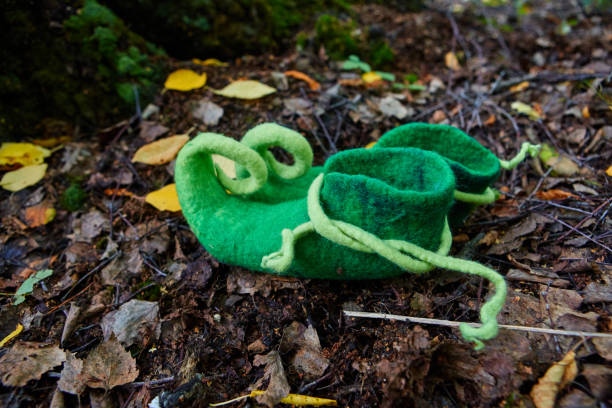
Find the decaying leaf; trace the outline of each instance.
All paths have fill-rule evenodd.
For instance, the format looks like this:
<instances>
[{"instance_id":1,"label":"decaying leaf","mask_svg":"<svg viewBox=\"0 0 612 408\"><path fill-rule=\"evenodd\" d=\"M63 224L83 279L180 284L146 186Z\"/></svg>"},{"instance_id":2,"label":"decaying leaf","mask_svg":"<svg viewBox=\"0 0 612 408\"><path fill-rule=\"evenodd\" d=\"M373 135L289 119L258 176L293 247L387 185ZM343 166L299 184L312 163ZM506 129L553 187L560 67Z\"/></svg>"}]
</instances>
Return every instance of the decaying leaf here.
<instances>
[{"instance_id":1,"label":"decaying leaf","mask_svg":"<svg viewBox=\"0 0 612 408\"><path fill-rule=\"evenodd\" d=\"M552 174L555 175L568 177L574 175L579 171L579 167L568 157L564 155L560 155L554 148L547 144L543 144L539 156L540 159L545 166L553 168Z\"/></svg>"},{"instance_id":2,"label":"decaying leaf","mask_svg":"<svg viewBox=\"0 0 612 408\"><path fill-rule=\"evenodd\" d=\"M249 100L252 99L257 99L271 94L276 92L276 89L258 81L252 80L245 80L243 81L236 81L231 83L222 89L218 90L212 89L213 93L227 97L230 97Z\"/></svg>"},{"instance_id":3,"label":"decaying leaf","mask_svg":"<svg viewBox=\"0 0 612 408\"><path fill-rule=\"evenodd\" d=\"M284 75L287 76L302 80L306 82L311 90L316 91L321 89L320 84L309 76L299 71L292 70L284 72Z\"/></svg>"},{"instance_id":4,"label":"decaying leaf","mask_svg":"<svg viewBox=\"0 0 612 408\"><path fill-rule=\"evenodd\" d=\"M150 193L145 197L145 201L153 206L159 210L164 211L169 211L176 212L181 210L180 203L179 203L175 184L170 184L160 189Z\"/></svg>"},{"instance_id":5,"label":"decaying leaf","mask_svg":"<svg viewBox=\"0 0 612 408\"><path fill-rule=\"evenodd\" d=\"M12 165L19 164L23 166L30 166L43 163L44 159L52 153L48 149L31 143L3 143L0 147L0 165Z\"/></svg>"},{"instance_id":6,"label":"decaying leaf","mask_svg":"<svg viewBox=\"0 0 612 408\"><path fill-rule=\"evenodd\" d=\"M136 361L124 348L116 338L111 337L111 339L101 344L90 352L83 364L82 373L82 377L85 384L92 388L102 388L108 391L116 386L126 384L135 380L138 376L139 372L136 366Z\"/></svg>"},{"instance_id":7,"label":"decaying leaf","mask_svg":"<svg viewBox=\"0 0 612 408\"><path fill-rule=\"evenodd\" d=\"M258 355L254 357L253 365L258 366L265 364L264 376L258 383L265 381L267 379L269 380L268 387L264 393L255 397L258 402L266 405L271 408L277 404L290 393L290 388L286 378L280 354L276 351L272 351L266 355Z\"/></svg>"},{"instance_id":8,"label":"decaying leaf","mask_svg":"<svg viewBox=\"0 0 612 408\"><path fill-rule=\"evenodd\" d=\"M18 342L4 355L0 359L0 375L2 382L5 386L23 387L31 380L39 380L44 373L61 364L66 360L66 353L55 345L51 345L33 342Z\"/></svg>"},{"instance_id":9,"label":"decaying leaf","mask_svg":"<svg viewBox=\"0 0 612 408\"><path fill-rule=\"evenodd\" d=\"M159 307L157 302L143 301L134 299L122 305L118 310L109 313L104 316L101 324L105 339L109 339L113 333L121 343L127 347L135 343L145 344L145 340L157 339L160 335L159 314Z\"/></svg>"},{"instance_id":10,"label":"decaying leaf","mask_svg":"<svg viewBox=\"0 0 612 408\"><path fill-rule=\"evenodd\" d=\"M47 164L42 164L25 166L19 169L5 173L0 181L0 186L7 190L14 192L18 191L35 184L39 182L44 176L47 168Z\"/></svg>"},{"instance_id":11,"label":"decaying leaf","mask_svg":"<svg viewBox=\"0 0 612 408\"><path fill-rule=\"evenodd\" d=\"M529 105L519 101L516 101L511 104L511 108L518 112L519 113L527 115L531 120L537 120L541 118L541 116L537 111L536 109Z\"/></svg>"},{"instance_id":12,"label":"decaying leaf","mask_svg":"<svg viewBox=\"0 0 612 408\"><path fill-rule=\"evenodd\" d=\"M545 191L538 191L536 194L537 197L542 200L562 200L568 198L574 198L579 199L579 197L574 194L558 189L553 189Z\"/></svg>"},{"instance_id":13,"label":"decaying leaf","mask_svg":"<svg viewBox=\"0 0 612 408\"><path fill-rule=\"evenodd\" d=\"M281 344L281 351L286 352L295 348L295 353L291 361L292 366L307 380L311 380L322 376L329 365L329 360L322 355L322 351L318 335L316 330L311 324L307 327L295 320L291 325L285 328L283 332L283 341Z\"/></svg>"},{"instance_id":14,"label":"decaying leaf","mask_svg":"<svg viewBox=\"0 0 612 408\"><path fill-rule=\"evenodd\" d=\"M179 151L189 139L189 136L185 135L176 135L161 139L143 146L137 150L131 162L137 162L154 165L169 163L175 158Z\"/></svg>"},{"instance_id":15,"label":"decaying leaf","mask_svg":"<svg viewBox=\"0 0 612 408\"><path fill-rule=\"evenodd\" d=\"M82 379L81 375L83 367L83 360L76 358L73 353L66 353L66 357L67 357L60 375L60 378L58 382L58 386L61 391L77 395L81 394L85 390L86 386Z\"/></svg>"},{"instance_id":16,"label":"decaying leaf","mask_svg":"<svg viewBox=\"0 0 612 408\"><path fill-rule=\"evenodd\" d=\"M460 66L458 60L456 56L453 52L447 52L445 55L445 63L448 68L454 71L456 71L460 70Z\"/></svg>"},{"instance_id":17,"label":"decaying leaf","mask_svg":"<svg viewBox=\"0 0 612 408\"><path fill-rule=\"evenodd\" d=\"M200 88L205 85L207 77L206 73L199 74L191 70L185 69L180 69L171 73L167 78L164 85L166 89L182 91L188 91Z\"/></svg>"},{"instance_id":18,"label":"decaying leaf","mask_svg":"<svg viewBox=\"0 0 612 408\"><path fill-rule=\"evenodd\" d=\"M34 228L48 223L54 219L56 214L56 210L48 203L43 202L37 205L26 208L24 217L26 222L29 227Z\"/></svg>"},{"instance_id":19,"label":"decaying leaf","mask_svg":"<svg viewBox=\"0 0 612 408\"><path fill-rule=\"evenodd\" d=\"M562 360L553 364L547 371L544 376L539 379L537 384L531 390L530 395L537 408L554 408L557 394L565 385L574 380L578 372L577 366L575 360L575 352L572 350L566 354Z\"/></svg>"},{"instance_id":20,"label":"decaying leaf","mask_svg":"<svg viewBox=\"0 0 612 408\"><path fill-rule=\"evenodd\" d=\"M29 294L33 291L34 285L53 274L53 270L49 269L45 269L37 272L26 279L17 290L14 297L14 305L19 305L25 300L25 296Z\"/></svg>"}]
</instances>

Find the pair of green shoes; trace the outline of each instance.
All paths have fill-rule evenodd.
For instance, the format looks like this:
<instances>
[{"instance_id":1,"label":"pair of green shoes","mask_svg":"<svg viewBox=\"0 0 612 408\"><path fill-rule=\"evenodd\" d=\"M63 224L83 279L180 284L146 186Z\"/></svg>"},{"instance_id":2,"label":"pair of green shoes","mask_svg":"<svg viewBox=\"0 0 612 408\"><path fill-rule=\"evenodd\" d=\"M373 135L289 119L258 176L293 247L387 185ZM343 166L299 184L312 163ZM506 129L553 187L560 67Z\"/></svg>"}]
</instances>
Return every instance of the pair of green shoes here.
<instances>
[{"instance_id":1,"label":"pair of green shoes","mask_svg":"<svg viewBox=\"0 0 612 408\"><path fill-rule=\"evenodd\" d=\"M525 143L516 158L508 162L499 159L475 140L458 129L450 126L415 123L401 126L384 134L374 147L348 150L332 155L322 167L312 167L313 154L310 145L299 133L273 123L265 123L250 130L240 142L219 134L202 133L185 145L177 157L175 169L176 186L183 214L203 246L220 261L254 270L296 277L335 279L369 279L393 277L406 272L423 273L437 267L483 276L494 283L497 291L481 308L482 327L475 327L465 324L460 327L463 337L482 348L482 341L497 335L497 314L505 302L506 290L505 281L498 273L477 263L447 256L452 242L449 225L460 224L475 205L490 203L497 198L490 186L498 178L501 168L514 168L528 153L535 155L538 147ZM229 177L213 161L212 154L224 156L236 162L236 178ZM293 165L278 162L270 151L270 147L281 147L293 156Z\"/></svg>"}]
</instances>

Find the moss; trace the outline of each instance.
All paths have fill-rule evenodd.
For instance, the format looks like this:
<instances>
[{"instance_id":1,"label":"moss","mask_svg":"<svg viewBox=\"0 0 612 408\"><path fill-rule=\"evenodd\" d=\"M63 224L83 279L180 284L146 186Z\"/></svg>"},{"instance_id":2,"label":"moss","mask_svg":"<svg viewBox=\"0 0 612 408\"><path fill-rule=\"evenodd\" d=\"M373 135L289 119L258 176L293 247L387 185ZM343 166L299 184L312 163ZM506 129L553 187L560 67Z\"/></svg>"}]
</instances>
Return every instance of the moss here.
<instances>
[{"instance_id":1,"label":"moss","mask_svg":"<svg viewBox=\"0 0 612 408\"><path fill-rule=\"evenodd\" d=\"M63 208L71 212L78 211L83 205L87 196L84 191L77 182L72 182L68 188L63 192L60 198L60 203Z\"/></svg>"},{"instance_id":2,"label":"moss","mask_svg":"<svg viewBox=\"0 0 612 408\"><path fill-rule=\"evenodd\" d=\"M318 19L315 25L314 43L316 48L324 46L327 53L332 59L339 60L345 60L351 55L358 55L361 59L370 63L373 68L380 68L388 65L394 60L394 55L393 51L384 37L378 30L358 30L357 24L351 19L342 20L330 14L323 14Z\"/></svg>"}]
</instances>

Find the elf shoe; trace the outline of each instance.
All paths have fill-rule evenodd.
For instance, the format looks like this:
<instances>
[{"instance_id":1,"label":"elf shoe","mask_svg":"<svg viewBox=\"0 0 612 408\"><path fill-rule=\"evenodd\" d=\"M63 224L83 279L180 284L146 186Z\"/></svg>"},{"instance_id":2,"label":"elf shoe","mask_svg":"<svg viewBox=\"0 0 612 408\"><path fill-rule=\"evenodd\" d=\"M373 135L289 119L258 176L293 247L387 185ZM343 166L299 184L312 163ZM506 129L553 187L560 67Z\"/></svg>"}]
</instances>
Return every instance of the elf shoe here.
<instances>
[{"instance_id":1,"label":"elf shoe","mask_svg":"<svg viewBox=\"0 0 612 408\"><path fill-rule=\"evenodd\" d=\"M207 250L220 261L256 270L299 277L339 279L368 279L395 276L404 272L423 273L438 267L479 275L493 281L496 293L486 302L481 311L482 326L474 327L464 324L460 328L464 337L482 347L482 341L498 334L496 316L504 303L506 292L505 280L496 272L477 263L447 256L452 240L446 217L455 196L455 177L446 160L437 153L407 147L348 150L332 156L321 170L311 169L312 154L305 140L299 140L294 132L261 133L248 137L241 143L218 134L203 133L185 145L177 157L175 172L176 186L183 213L197 237ZM213 163L211 154L219 154L235 161L239 166L237 179L232 179ZM294 156L294 164L290 166L277 162L268 150L273 145L281 146ZM306 195L301 187L283 193L283 187L292 180L304 183L312 179Z\"/></svg>"},{"instance_id":2,"label":"elf shoe","mask_svg":"<svg viewBox=\"0 0 612 408\"><path fill-rule=\"evenodd\" d=\"M458 225L466 218L476 205L490 203L496 200L496 192L490 187L499 176L501 168L512 169L524 159L527 153L533 156L537 154L539 147L528 143L524 143L518 155L510 161L501 160L474 139L463 132L459 129L452 126L421 123L411 123L394 128L383 135L373 148L404 147L413 147L438 153L445 159L452 169L456 179L455 203L449 212L449 221L452 226Z\"/></svg>"}]
</instances>

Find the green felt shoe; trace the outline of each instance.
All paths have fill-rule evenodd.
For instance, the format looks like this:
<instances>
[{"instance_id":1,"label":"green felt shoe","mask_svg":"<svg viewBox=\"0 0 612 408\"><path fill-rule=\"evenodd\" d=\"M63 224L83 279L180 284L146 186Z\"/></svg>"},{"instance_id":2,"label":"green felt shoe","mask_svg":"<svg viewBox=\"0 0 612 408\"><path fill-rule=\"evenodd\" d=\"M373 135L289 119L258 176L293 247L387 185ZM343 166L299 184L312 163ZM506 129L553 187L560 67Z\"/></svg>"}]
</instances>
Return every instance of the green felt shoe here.
<instances>
[{"instance_id":1,"label":"green felt shoe","mask_svg":"<svg viewBox=\"0 0 612 408\"><path fill-rule=\"evenodd\" d=\"M451 209L449 215L449 221L452 227L458 225L466 218L476 205L490 203L496 200L497 196L491 186L499 176L501 168L508 169L513 168L524 159L527 153L533 156L538 152L539 147L525 142L516 158L510 161L501 160L475 140L459 129L452 126L421 123L412 123L397 127L384 134L373 148L406 147L412 147L435 152L442 156L450 166L456 178L456 190L454 195L456 202Z\"/></svg>"},{"instance_id":2,"label":"green felt shoe","mask_svg":"<svg viewBox=\"0 0 612 408\"><path fill-rule=\"evenodd\" d=\"M306 141L296 132L270 124L248 135L240 142L214 133L202 133L185 145L177 157L175 171L176 186L183 213L195 234L206 249L220 261L254 270L299 277L337 279L367 279L392 277L406 272L423 273L438 267L479 275L492 281L497 290L481 310L482 327L461 326L463 337L482 347L482 341L498 334L496 316L504 302L506 294L505 280L496 272L477 263L447 256L452 242L447 216L455 195L455 177L447 161L437 153L408 147L347 150L332 156L321 169L311 169L312 153ZM237 179L232 179L213 163L212 154L222 155L237 162ZM269 151L271 146L280 146L293 155L294 164L290 166L277 162Z\"/></svg>"}]
</instances>

